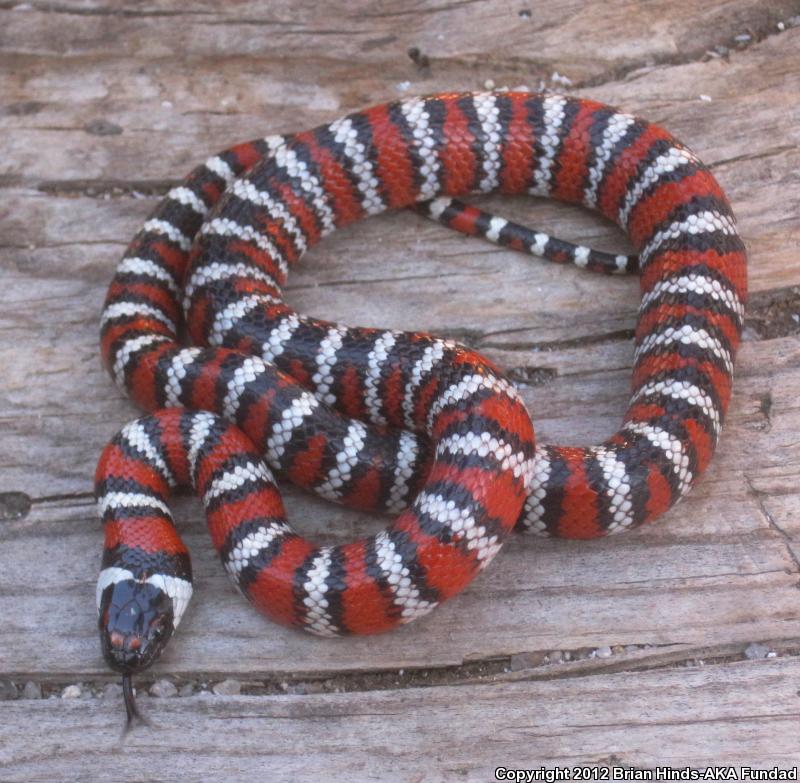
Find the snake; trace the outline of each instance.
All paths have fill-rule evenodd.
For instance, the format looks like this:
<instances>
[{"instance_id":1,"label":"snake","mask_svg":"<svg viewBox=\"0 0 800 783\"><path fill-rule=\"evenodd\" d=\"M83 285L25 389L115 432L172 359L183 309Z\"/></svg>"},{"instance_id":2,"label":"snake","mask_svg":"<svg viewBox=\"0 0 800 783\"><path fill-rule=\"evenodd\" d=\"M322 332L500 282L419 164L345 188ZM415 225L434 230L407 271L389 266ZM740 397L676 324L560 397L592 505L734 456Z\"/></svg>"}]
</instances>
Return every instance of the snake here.
<instances>
[{"instance_id":1,"label":"snake","mask_svg":"<svg viewBox=\"0 0 800 783\"><path fill-rule=\"evenodd\" d=\"M128 720L138 715L130 678L155 662L180 622L192 593L191 562L170 513L169 498L177 487L194 490L204 506L213 545L237 589L271 620L321 636L379 633L417 619L463 590L493 559L514 529L551 537L588 539L629 530L660 516L686 494L709 464L727 411L747 295L746 253L730 204L715 177L691 150L659 126L593 100L550 93L494 91L407 98L367 108L311 130L256 139L212 156L166 194L128 246L108 290L101 320L101 355L115 382L148 414L126 425L104 449L96 470L95 492L106 538L96 591L102 652L109 667L122 674ZM464 345L426 333L350 327L297 313L281 293L291 266L333 230L369 216L408 207L454 230L554 261L612 274L637 273L640 289L630 400L619 430L597 446L540 445L519 391L495 364ZM560 240L460 200L467 195L495 193L547 197L595 210L625 231L636 255L615 255ZM296 532L287 520L275 474L338 504L396 515L386 529L345 544L321 547Z\"/></svg>"}]
</instances>

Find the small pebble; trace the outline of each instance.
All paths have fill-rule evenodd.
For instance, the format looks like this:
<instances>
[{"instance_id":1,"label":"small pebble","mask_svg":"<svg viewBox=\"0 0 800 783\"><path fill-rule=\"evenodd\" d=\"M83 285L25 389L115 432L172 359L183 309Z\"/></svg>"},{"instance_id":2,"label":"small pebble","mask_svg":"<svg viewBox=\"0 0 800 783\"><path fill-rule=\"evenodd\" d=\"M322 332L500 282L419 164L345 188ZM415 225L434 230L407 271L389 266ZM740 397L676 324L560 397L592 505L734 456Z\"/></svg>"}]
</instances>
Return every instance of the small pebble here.
<instances>
[{"instance_id":1,"label":"small pebble","mask_svg":"<svg viewBox=\"0 0 800 783\"><path fill-rule=\"evenodd\" d=\"M528 9L523 9L518 12L519 17L523 19L529 20L532 18L532 14L530 10Z\"/></svg>"},{"instance_id":2,"label":"small pebble","mask_svg":"<svg viewBox=\"0 0 800 783\"><path fill-rule=\"evenodd\" d=\"M327 690L323 681L310 681L305 683L299 683L292 688L294 694L301 695L323 693Z\"/></svg>"},{"instance_id":3,"label":"small pebble","mask_svg":"<svg viewBox=\"0 0 800 783\"><path fill-rule=\"evenodd\" d=\"M122 697L122 688L120 684L116 683L109 683L103 688L102 698L107 699L116 699Z\"/></svg>"},{"instance_id":4,"label":"small pebble","mask_svg":"<svg viewBox=\"0 0 800 783\"><path fill-rule=\"evenodd\" d=\"M214 694L220 696L226 696L239 695L241 692L241 683L237 680L231 679L227 679L223 681L215 684L212 689Z\"/></svg>"},{"instance_id":5,"label":"small pebble","mask_svg":"<svg viewBox=\"0 0 800 783\"><path fill-rule=\"evenodd\" d=\"M627 653L633 652L638 650L640 648L636 645L626 645L623 650Z\"/></svg>"},{"instance_id":6,"label":"small pebble","mask_svg":"<svg viewBox=\"0 0 800 783\"><path fill-rule=\"evenodd\" d=\"M612 656L612 650L610 646L603 646L596 649L595 653L597 658L607 658Z\"/></svg>"},{"instance_id":7,"label":"small pebble","mask_svg":"<svg viewBox=\"0 0 800 783\"><path fill-rule=\"evenodd\" d=\"M572 653L569 651L565 651L563 654L563 660L568 661L572 660Z\"/></svg>"},{"instance_id":8,"label":"small pebble","mask_svg":"<svg viewBox=\"0 0 800 783\"><path fill-rule=\"evenodd\" d=\"M401 92L407 91L411 86L411 82L406 80L396 84L396 89Z\"/></svg>"},{"instance_id":9,"label":"small pebble","mask_svg":"<svg viewBox=\"0 0 800 783\"><path fill-rule=\"evenodd\" d=\"M710 102L712 101L712 97L706 94L701 94L698 96L700 101L706 102Z\"/></svg>"},{"instance_id":10,"label":"small pebble","mask_svg":"<svg viewBox=\"0 0 800 783\"><path fill-rule=\"evenodd\" d=\"M540 652L524 652L512 654L510 658L510 671L519 671L534 668L544 663L551 662L550 656L546 656Z\"/></svg>"},{"instance_id":11,"label":"small pebble","mask_svg":"<svg viewBox=\"0 0 800 783\"><path fill-rule=\"evenodd\" d=\"M738 43L746 43L752 40L752 36L748 33L744 33L738 35L734 37L734 41Z\"/></svg>"},{"instance_id":12,"label":"small pebble","mask_svg":"<svg viewBox=\"0 0 800 783\"><path fill-rule=\"evenodd\" d=\"M11 680L0 680L0 701L16 699L18 695L17 687Z\"/></svg>"},{"instance_id":13,"label":"small pebble","mask_svg":"<svg viewBox=\"0 0 800 783\"><path fill-rule=\"evenodd\" d=\"M746 657L752 660L763 659L767 657L770 651L768 646L758 643L752 643L746 647L744 652Z\"/></svg>"},{"instance_id":14,"label":"small pebble","mask_svg":"<svg viewBox=\"0 0 800 783\"><path fill-rule=\"evenodd\" d=\"M23 698L28 699L42 699L42 692L41 685L32 681L29 681L25 683L22 694Z\"/></svg>"},{"instance_id":15,"label":"small pebble","mask_svg":"<svg viewBox=\"0 0 800 783\"><path fill-rule=\"evenodd\" d=\"M561 662L564 658L564 653L560 650L553 650L548 655L549 661L552 663L556 663Z\"/></svg>"},{"instance_id":16,"label":"small pebble","mask_svg":"<svg viewBox=\"0 0 800 783\"><path fill-rule=\"evenodd\" d=\"M162 698L169 698L177 696L178 691L176 687L171 681L164 679L156 681L150 688L149 692L151 696Z\"/></svg>"},{"instance_id":17,"label":"small pebble","mask_svg":"<svg viewBox=\"0 0 800 783\"><path fill-rule=\"evenodd\" d=\"M746 325L742 332L742 337L743 341L754 341L760 338L760 334L757 330L752 328Z\"/></svg>"},{"instance_id":18,"label":"small pebble","mask_svg":"<svg viewBox=\"0 0 800 783\"><path fill-rule=\"evenodd\" d=\"M65 687L62 691L61 696L62 699L76 699L80 698L82 694L82 690L81 685L77 684L73 684Z\"/></svg>"},{"instance_id":19,"label":"small pebble","mask_svg":"<svg viewBox=\"0 0 800 783\"><path fill-rule=\"evenodd\" d=\"M777 29L782 32L786 29L785 22L781 21L777 23Z\"/></svg>"},{"instance_id":20,"label":"small pebble","mask_svg":"<svg viewBox=\"0 0 800 783\"><path fill-rule=\"evenodd\" d=\"M611 649L613 654L620 654L624 652L624 648L620 645L613 645Z\"/></svg>"},{"instance_id":21,"label":"small pebble","mask_svg":"<svg viewBox=\"0 0 800 783\"><path fill-rule=\"evenodd\" d=\"M182 685L178 692L179 696L184 697L193 695L194 691L194 686L190 683Z\"/></svg>"},{"instance_id":22,"label":"small pebble","mask_svg":"<svg viewBox=\"0 0 800 783\"><path fill-rule=\"evenodd\" d=\"M486 79L484 83L484 88L487 90L491 90L495 88L495 84L494 80L490 79Z\"/></svg>"}]
</instances>

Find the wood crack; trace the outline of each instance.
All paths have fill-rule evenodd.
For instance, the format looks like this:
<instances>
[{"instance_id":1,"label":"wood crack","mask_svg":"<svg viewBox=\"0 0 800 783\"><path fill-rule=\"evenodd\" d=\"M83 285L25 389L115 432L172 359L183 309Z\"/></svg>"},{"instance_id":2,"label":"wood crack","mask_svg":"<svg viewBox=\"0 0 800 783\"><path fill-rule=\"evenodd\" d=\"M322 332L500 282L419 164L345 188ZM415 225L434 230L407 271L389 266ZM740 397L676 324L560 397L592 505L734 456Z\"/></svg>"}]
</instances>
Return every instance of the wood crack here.
<instances>
[{"instance_id":1,"label":"wood crack","mask_svg":"<svg viewBox=\"0 0 800 783\"><path fill-rule=\"evenodd\" d=\"M104 199L108 197L132 197L136 198L164 196L172 188L179 184L183 180L177 179L159 179L137 180L114 179L103 179L47 180L39 183L36 187L38 191L54 197L77 197L81 196Z\"/></svg>"},{"instance_id":2,"label":"wood crack","mask_svg":"<svg viewBox=\"0 0 800 783\"><path fill-rule=\"evenodd\" d=\"M583 347L588 345L595 346L605 344L632 340L635 336L635 329L622 329L600 334L593 334L559 340L545 341L496 342L488 341L486 337L517 331L525 331L521 328L504 332L496 332L485 335L477 341L482 349L496 349L513 351L549 352Z\"/></svg>"},{"instance_id":3,"label":"wood crack","mask_svg":"<svg viewBox=\"0 0 800 783\"><path fill-rule=\"evenodd\" d=\"M730 164L737 163L744 161L763 160L790 152L800 152L800 147L793 144L785 144L754 152L743 153L739 155L721 159L706 165L709 169L714 170Z\"/></svg>"},{"instance_id":4,"label":"wood crack","mask_svg":"<svg viewBox=\"0 0 800 783\"><path fill-rule=\"evenodd\" d=\"M686 65L695 62L701 62L708 59L710 51L707 46L672 55L662 55L650 56L631 61L597 76L575 83L572 87L579 88L596 87L610 83L622 81L636 71L645 68ZM790 25L786 25L782 31L777 26L777 19L772 15L753 28L749 28L747 32L750 36L749 40L745 42L736 40L736 36L729 36L717 42L716 46L721 47L735 53L743 52L763 40L783 33L790 29Z\"/></svg>"},{"instance_id":5,"label":"wood crack","mask_svg":"<svg viewBox=\"0 0 800 783\"><path fill-rule=\"evenodd\" d=\"M427 14L432 14L454 10L470 5L487 2L484 0L461 0L458 2L453 2L435 6L428 8L420 8L418 7L406 10L401 10L381 12L366 12L359 17L376 19L389 18L394 18L406 16L417 16Z\"/></svg>"},{"instance_id":6,"label":"wood crack","mask_svg":"<svg viewBox=\"0 0 800 783\"><path fill-rule=\"evenodd\" d=\"M537 651L471 661L449 666L415 667L369 671L349 670L318 672L312 671L274 674L269 672L235 673L227 676L238 678L242 695L308 695L320 693L342 693L403 690L449 686L491 686L500 683L564 680L700 666L705 668L739 662L760 665L747 657L743 644L692 647L679 643L627 645L638 648L634 653L619 653L606 658L596 657L595 648L580 648L566 652L572 659L557 663L546 663L547 651ZM32 681L41 684L45 693L55 693L79 679L86 688L102 688L107 682L116 682L116 676L111 672L107 675L82 677L76 673L67 678L59 674L21 673L14 676L16 682ZM764 663L800 656L800 638L770 639L758 642L775 653L775 657L767 659ZM226 678L226 672L173 673L168 677L178 685L193 684L197 691ZM150 671L137 678L139 689L144 690L160 677ZM512 661L521 657L534 663L523 668L512 669Z\"/></svg>"},{"instance_id":7,"label":"wood crack","mask_svg":"<svg viewBox=\"0 0 800 783\"><path fill-rule=\"evenodd\" d=\"M79 7L51 2L49 3L32 3L27 10L36 12L82 16L109 16L133 18L153 18L195 16L211 16L213 12L193 10L182 10L178 11L154 9L142 10L134 8L92 7ZM19 0L1 0L0 5L0 10L15 10L20 4Z\"/></svg>"},{"instance_id":8,"label":"wood crack","mask_svg":"<svg viewBox=\"0 0 800 783\"><path fill-rule=\"evenodd\" d=\"M797 571L800 573L800 558L794 549L794 541L790 535L778 524L774 517L766 506L765 499L768 495L755 487L750 476L744 473L744 477L748 486L749 492L755 499L761 513L767 522L769 527L777 533L783 540L785 544L787 552Z\"/></svg>"}]
</instances>

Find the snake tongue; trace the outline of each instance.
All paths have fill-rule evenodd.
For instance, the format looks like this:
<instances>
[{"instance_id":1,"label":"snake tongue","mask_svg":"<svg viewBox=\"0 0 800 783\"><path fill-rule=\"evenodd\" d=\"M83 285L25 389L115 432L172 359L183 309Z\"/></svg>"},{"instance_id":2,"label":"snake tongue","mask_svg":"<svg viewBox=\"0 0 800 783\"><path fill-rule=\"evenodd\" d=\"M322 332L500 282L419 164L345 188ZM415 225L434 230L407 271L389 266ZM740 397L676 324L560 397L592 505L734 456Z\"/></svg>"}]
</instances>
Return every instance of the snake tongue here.
<instances>
[{"instance_id":1,"label":"snake tongue","mask_svg":"<svg viewBox=\"0 0 800 783\"><path fill-rule=\"evenodd\" d=\"M125 729L126 733L133 728L136 721L149 726L150 722L139 710L136 702L131 675L125 673L122 678L122 683L124 702L126 710L127 718Z\"/></svg>"}]
</instances>

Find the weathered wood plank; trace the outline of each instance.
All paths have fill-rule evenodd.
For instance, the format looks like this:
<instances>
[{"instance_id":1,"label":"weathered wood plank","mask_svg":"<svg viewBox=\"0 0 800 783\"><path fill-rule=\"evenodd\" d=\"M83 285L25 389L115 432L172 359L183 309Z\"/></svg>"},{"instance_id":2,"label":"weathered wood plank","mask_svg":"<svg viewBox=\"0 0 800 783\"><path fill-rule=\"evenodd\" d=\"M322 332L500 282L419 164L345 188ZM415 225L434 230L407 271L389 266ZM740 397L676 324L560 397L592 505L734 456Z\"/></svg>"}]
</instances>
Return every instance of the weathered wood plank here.
<instances>
[{"instance_id":1,"label":"weathered wood plank","mask_svg":"<svg viewBox=\"0 0 800 783\"><path fill-rule=\"evenodd\" d=\"M589 547L522 541L493 579L482 580L467 595L426 623L395 637L327 646L266 625L232 594L197 525L186 527L199 575L199 596L182 636L163 664L163 671L314 671L452 664L528 651L622 643L703 643L711 631L698 618L712 601L715 637L726 643L798 635L793 601L797 450L792 433L798 422L791 389L798 388L796 340L748 341L742 353L736 399L722 449L708 478L686 503L653 529L627 539ZM151 205L135 199L70 198L25 188L13 191L26 207L8 216L9 286L3 287L3 365L8 367L0 413L7 432L2 489L22 491L34 499L57 497L36 505L30 517L3 527L12 564L3 581L7 609L30 618L21 627L12 623L0 668L14 675L101 674L90 606L99 537L87 496L96 455L110 434L133 410L102 372L96 354L96 322L110 266ZM302 310L352 321L462 335L509 369L538 374L551 382L525 389L542 441L593 442L612 432L623 409L632 349L619 333L632 325L636 304L635 281L602 279L529 260L448 234L409 215L396 215L351 228L316 249L293 278L291 297ZM668 78L685 90L721 88L723 79L762 80L771 100L796 87L784 62L800 50L800 33L790 32L755 45L722 69L716 62L657 70L635 85L641 100L655 102ZM302 529L338 540L377 525L295 493L291 509ZM615 235L591 216L543 204L543 213L564 236L613 242ZM774 168L764 176L787 187L797 150L791 143L778 153L753 130L753 119L733 135L763 140L761 151ZM60 554L68 569L32 579L30 552ZM755 242L753 279L765 289L775 287L773 259ZM799 224L782 216L763 224L788 248ZM55 625L63 641L55 652L41 641L53 632L53 607L68 605ZM678 122L686 102L676 95L658 104ZM785 111L768 115L788 140L796 138ZM152 138L127 142L145 160ZM779 211L787 201L758 181ZM652 624L649 610L655 597L664 617ZM582 336L610 335L597 345L583 345ZM733 166L729 185L748 190ZM630 99L634 89L625 83L606 87L623 92ZM519 301L519 290L534 293L532 305ZM471 617L486 625L477 642ZM197 505L182 504L183 524ZM694 109L695 135L705 114ZM754 452L741 452L741 442L755 445ZM231 637L229 617L241 633ZM744 216L755 231L762 223ZM180 155L177 140L168 149Z\"/></svg>"},{"instance_id":2,"label":"weathered wood plank","mask_svg":"<svg viewBox=\"0 0 800 783\"><path fill-rule=\"evenodd\" d=\"M132 58L142 65L174 61L234 61L270 71L264 94L297 94L298 85L339 84L359 103L365 91L373 92L377 80L387 85L407 79L423 84L438 75L452 83L482 69L496 79L549 78L554 70L576 81L605 81L641 66L699 59L717 43L734 44L734 35L748 32L756 36L775 32L775 23L797 12L791 0L729 0L697 6L689 0L642 4L616 0L602 4L570 0L557 4L516 3L505 0L416 0L399 5L381 0L328 2L321 14L318 2L280 0L219 3L200 1L161 0L143 5L102 2L17 2L6 0L0 5L3 21L2 50L14 56L107 59ZM407 55L409 46L416 46L427 59L413 63ZM203 113L220 105L217 91L213 101L204 100L198 104ZM99 73L93 85L103 84Z\"/></svg>"},{"instance_id":3,"label":"weathered wood plank","mask_svg":"<svg viewBox=\"0 0 800 783\"><path fill-rule=\"evenodd\" d=\"M235 782L260 778L303 781L491 781L496 767L523 768L594 765L695 767L738 764L761 768L791 768L798 763L796 728L800 715L797 687L800 667L797 657L769 661L524 682L296 696L290 695L222 697L200 696L146 701L157 730L139 729L120 740L120 705L113 700L4 703L0 728L0 777L9 783L141 780L177 781L219 779Z\"/></svg>"},{"instance_id":4,"label":"weathered wood plank","mask_svg":"<svg viewBox=\"0 0 800 783\"><path fill-rule=\"evenodd\" d=\"M197 501L180 501L178 518L194 557L198 588L193 607L158 671L246 672L343 670L446 665L510 655L515 652L621 644L665 644L746 643L752 639L800 637L800 614L797 609L798 565L792 543L796 535L800 449L796 436L800 419L793 390L800 386L800 347L793 337L744 344L736 401L717 459L702 483L683 503L650 529L591 544L546 542L520 537L501 554L499 564L454 602L413 626L383 637L322 642L267 624L234 593L209 547ZM4 524L0 537L8 565L0 576L0 613L10 617L0 651L0 670L19 678L26 676L98 675L104 671L97 644L92 605L101 534L88 498L37 503L28 518ZM618 368L603 374L603 384L587 374L562 375L557 383L533 389L543 439L602 438L621 411L627 376L628 345L603 348L603 358ZM291 491L289 513L301 529L336 542L377 527L378 522ZM580 361L581 351L547 354L561 372ZM29 567L31 554L59 565L42 573ZM576 425L573 412L592 401L597 409ZM597 363L596 348L583 351L583 365ZM98 419L93 428L98 438L109 423ZM766 394L771 400L768 419L762 411ZM54 633L60 637L59 645L46 644ZM58 459L49 458L59 471L66 469ZM95 460L89 444L84 459Z\"/></svg>"},{"instance_id":5,"label":"weathered wood plank","mask_svg":"<svg viewBox=\"0 0 800 783\"><path fill-rule=\"evenodd\" d=\"M0 677L44 683L50 690L78 680L99 685L111 678L99 655L92 603L101 537L89 496L94 462L105 441L135 410L98 366L97 327L102 299L116 259L160 193L206 155L241 138L311 126L355 108L407 94L498 85L554 86L554 71L572 78L572 90L663 122L711 164L734 205L750 249L752 301L730 417L716 461L699 487L656 526L612 540L583 544L517 539L465 594L416 625L383 637L326 643L266 623L232 591L209 546L196 501L180 499L177 518L194 556L198 593L178 637L151 674L194 681L237 676L258 696L168 700L149 705L162 731L133 734L118 755L119 701L0 701L0 779L29 781L124 778L251 779L256 772L305 779L487 780L495 763L771 764L796 762L798 587L800 568L800 343L800 224L794 202L800 158L800 30L776 22L800 11L795 1L515 3L499 0L342 3L156 1L145 4L34 0L30 3L0 2L0 315ZM633 353L628 335L637 308L636 281L600 278L515 256L402 213L350 227L312 251L289 281L289 298L301 310L334 319L453 335L481 349L520 380L542 441L591 443L612 433L623 410ZM492 200L493 207L562 236L618 251L626 247L618 232L585 212L543 202ZM304 532L338 542L383 523L288 490L290 514ZM769 641L787 657L773 661L733 663L752 640ZM349 693L272 695L282 680L319 682ZM570 664L542 664L545 652L556 649L574 653ZM607 645L616 650L608 660L586 658L586 650ZM707 669L665 668L705 656ZM431 64L420 69L406 53L417 46ZM720 43L731 47L730 57L702 56ZM436 681L436 688L403 688L406 682Z\"/></svg>"}]
</instances>

